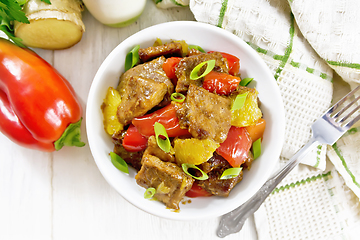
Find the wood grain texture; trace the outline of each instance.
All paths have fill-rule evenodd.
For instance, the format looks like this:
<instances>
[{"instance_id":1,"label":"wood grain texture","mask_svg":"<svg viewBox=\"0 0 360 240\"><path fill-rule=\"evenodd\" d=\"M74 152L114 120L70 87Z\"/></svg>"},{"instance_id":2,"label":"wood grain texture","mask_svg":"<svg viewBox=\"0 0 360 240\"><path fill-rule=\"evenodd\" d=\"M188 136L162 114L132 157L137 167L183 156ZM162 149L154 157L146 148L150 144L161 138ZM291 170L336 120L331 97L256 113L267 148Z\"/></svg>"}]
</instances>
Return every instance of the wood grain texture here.
<instances>
[{"instance_id":1,"label":"wood grain texture","mask_svg":"<svg viewBox=\"0 0 360 240\"><path fill-rule=\"evenodd\" d=\"M22 148L14 144L0 133L0 239L9 240L48 240L143 239L217 239L215 232L219 222L217 218L200 221L181 222L163 219L153 216L138 209L122 198L105 180L99 171L93 159L88 145L82 148L65 148L58 152L52 153L44 153ZM92 81L103 60L118 44L129 36L144 28L157 24L170 21L195 20L189 8L157 9L152 0L148 0L145 11L135 23L125 28L111 28L103 25L94 19L87 10L82 14L86 29L81 41L70 49L54 51L35 49L37 53L50 63L70 81L80 99L85 114L88 94ZM256 235L252 221L248 221L242 232L231 235L226 239L256 239ZM83 119L82 132L82 139L87 143L86 134L85 119Z\"/></svg>"}]
</instances>

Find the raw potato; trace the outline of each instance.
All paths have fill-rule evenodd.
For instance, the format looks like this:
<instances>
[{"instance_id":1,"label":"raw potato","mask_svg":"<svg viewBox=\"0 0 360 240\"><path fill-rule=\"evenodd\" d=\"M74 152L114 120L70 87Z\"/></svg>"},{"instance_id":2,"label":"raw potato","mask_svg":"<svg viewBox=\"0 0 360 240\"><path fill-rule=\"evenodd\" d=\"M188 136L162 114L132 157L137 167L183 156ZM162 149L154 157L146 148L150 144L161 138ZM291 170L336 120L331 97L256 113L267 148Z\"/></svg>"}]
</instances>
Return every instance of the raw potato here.
<instances>
[{"instance_id":1,"label":"raw potato","mask_svg":"<svg viewBox=\"0 0 360 240\"><path fill-rule=\"evenodd\" d=\"M80 41L85 30L85 27L82 21L82 17L81 12L85 9L81 0L51 0L51 4L47 4L39 0L29 0L24 6L23 10L30 22L30 24L26 24L18 22L15 22L14 33L15 31L15 36L21 38L26 46L31 47L56 50L68 48L74 45Z\"/></svg>"}]
</instances>

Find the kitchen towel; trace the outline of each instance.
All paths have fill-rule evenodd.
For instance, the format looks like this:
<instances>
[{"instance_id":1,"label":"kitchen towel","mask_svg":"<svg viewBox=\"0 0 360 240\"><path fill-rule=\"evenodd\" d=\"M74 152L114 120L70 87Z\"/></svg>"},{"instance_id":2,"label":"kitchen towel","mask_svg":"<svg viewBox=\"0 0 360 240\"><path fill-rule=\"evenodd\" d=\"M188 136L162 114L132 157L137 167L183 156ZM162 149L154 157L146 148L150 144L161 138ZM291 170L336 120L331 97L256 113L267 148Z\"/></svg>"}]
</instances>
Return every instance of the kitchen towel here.
<instances>
[{"instance_id":1,"label":"kitchen towel","mask_svg":"<svg viewBox=\"0 0 360 240\"><path fill-rule=\"evenodd\" d=\"M190 8L197 21L212 24L233 33L246 42L262 57L272 72L282 94L286 112L285 141L281 155L280 167L303 145L308 141L311 135L311 124L331 105L333 96L333 77L336 73L353 88L359 83L360 65L360 46L357 42L360 36L360 29L357 24L360 20L360 15L356 14L360 6L360 2L356 0L319 0L315 1L295 0L190 0ZM360 228L360 152L359 148L360 138L360 128L355 126L333 146L318 145L290 175L284 179L255 214L255 220L259 239L340 239L356 239Z\"/></svg>"},{"instance_id":2,"label":"kitchen towel","mask_svg":"<svg viewBox=\"0 0 360 240\"><path fill-rule=\"evenodd\" d=\"M299 26L308 42L328 64L332 68L341 76L344 81L348 82L352 89L356 87L360 82L360 28L358 24L360 17L357 10L360 9L360 1L354 0L348 0L332 1L320 0L310 3L304 0L292 0L290 4L292 11ZM329 147L328 156L337 169L344 178L346 183L360 199L360 141L359 122L333 146Z\"/></svg>"}]
</instances>

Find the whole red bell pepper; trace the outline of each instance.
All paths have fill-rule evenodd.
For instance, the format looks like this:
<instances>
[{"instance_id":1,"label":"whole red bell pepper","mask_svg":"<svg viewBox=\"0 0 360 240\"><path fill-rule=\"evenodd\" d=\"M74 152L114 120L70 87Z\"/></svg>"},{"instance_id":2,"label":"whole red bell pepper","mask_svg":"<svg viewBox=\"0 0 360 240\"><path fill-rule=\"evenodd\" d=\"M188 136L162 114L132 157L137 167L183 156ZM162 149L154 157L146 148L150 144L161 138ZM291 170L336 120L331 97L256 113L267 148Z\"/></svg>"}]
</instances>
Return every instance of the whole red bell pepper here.
<instances>
[{"instance_id":1,"label":"whole red bell pepper","mask_svg":"<svg viewBox=\"0 0 360 240\"><path fill-rule=\"evenodd\" d=\"M83 146L86 144L80 141L80 128L82 117L82 108L70 83L48 63L34 52L28 49L21 48L4 39L0 39L0 131L14 142L22 146L48 152L61 149L64 145L71 146Z\"/></svg>"}]
</instances>

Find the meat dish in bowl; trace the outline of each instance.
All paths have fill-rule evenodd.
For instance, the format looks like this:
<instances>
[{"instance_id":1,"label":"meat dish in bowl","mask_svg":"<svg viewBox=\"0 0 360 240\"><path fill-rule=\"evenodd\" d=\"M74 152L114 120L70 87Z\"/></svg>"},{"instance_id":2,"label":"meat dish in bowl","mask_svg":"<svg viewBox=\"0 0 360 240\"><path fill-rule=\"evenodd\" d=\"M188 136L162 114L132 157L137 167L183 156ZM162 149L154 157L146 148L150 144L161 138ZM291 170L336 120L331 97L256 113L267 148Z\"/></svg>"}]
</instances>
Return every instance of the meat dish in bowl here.
<instances>
[{"instance_id":1,"label":"meat dish in bowl","mask_svg":"<svg viewBox=\"0 0 360 240\"><path fill-rule=\"evenodd\" d=\"M167 218L181 220L196 219L225 214L250 198L269 176L279 157L282 145L284 130L284 113L280 94L275 81L265 64L254 50L238 38L224 30L205 24L193 22L172 22L154 26L138 32L121 43L106 59L97 72L89 93L86 119L89 144L96 163L106 180L126 199L137 207L155 215ZM251 133L251 128L262 122L266 122L266 131L255 137ZM261 155L254 160L253 154L255 142L260 143L262 151ZM125 160L126 164L131 166L126 174L114 167L124 164L117 159ZM143 196L145 191L145 196L150 195L159 201L150 201ZM243 86L250 78L255 79L247 86ZM160 38L165 44L159 43ZM139 55L139 60L133 57Z\"/></svg>"}]
</instances>

